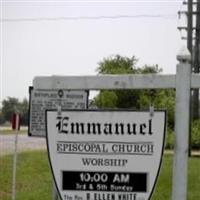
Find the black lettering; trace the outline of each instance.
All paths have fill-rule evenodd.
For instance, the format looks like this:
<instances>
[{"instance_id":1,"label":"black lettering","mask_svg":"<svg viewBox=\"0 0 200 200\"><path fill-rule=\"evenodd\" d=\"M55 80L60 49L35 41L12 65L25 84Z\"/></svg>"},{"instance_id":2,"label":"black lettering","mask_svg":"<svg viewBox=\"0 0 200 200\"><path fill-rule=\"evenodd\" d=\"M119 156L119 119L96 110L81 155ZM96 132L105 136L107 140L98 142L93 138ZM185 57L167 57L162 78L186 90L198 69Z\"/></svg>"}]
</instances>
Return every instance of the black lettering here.
<instances>
[{"instance_id":1,"label":"black lettering","mask_svg":"<svg viewBox=\"0 0 200 200\"><path fill-rule=\"evenodd\" d=\"M57 128L59 133L66 133L64 134L68 133L67 126L68 126L68 122L66 122L70 119L67 117L61 118L63 117L58 116L57 118L58 122L56 125Z\"/></svg>"},{"instance_id":2,"label":"black lettering","mask_svg":"<svg viewBox=\"0 0 200 200\"><path fill-rule=\"evenodd\" d=\"M125 135L123 134L132 135L144 135L148 134L151 135L153 134L152 125L152 119L149 120L145 123L118 123L98 123L90 122L92 123L86 122L88 123L80 122L71 122L67 116L65 117L58 116L57 119L56 127L58 131L58 133L62 133L69 134L67 133L74 134L89 134L98 135L102 134L107 135L113 135L111 134L118 135Z\"/></svg>"},{"instance_id":3,"label":"black lettering","mask_svg":"<svg viewBox=\"0 0 200 200\"><path fill-rule=\"evenodd\" d=\"M79 133L84 134L85 133L84 128L84 123L71 123L71 133L72 133L81 134Z\"/></svg>"},{"instance_id":4,"label":"black lettering","mask_svg":"<svg viewBox=\"0 0 200 200\"><path fill-rule=\"evenodd\" d=\"M109 135L107 134L112 134L112 125L110 122L109 124L105 123L104 128L104 134Z\"/></svg>"},{"instance_id":5,"label":"black lettering","mask_svg":"<svg viewBox=\"0 0 200 200\"><path fill-rule=\"evenodd\" d=\"M145 135L147 133L143 130L146 129L146 124L140 124L140 134Z\"/></svg>"},{"instance_id":6,"label":"black lettering","mask_svg":"<svg viewBox=\"0 0 200 200\"><path fill-rule=\"evenodd\" d=\"M153 134L152 129L152 119L150 119L149 122L149 134L152 135Z\"/></svg>"},{"instance_id":7,"label":"black lettering","mask_svg":"<svg viewBox=\"0 0 200 200\"><path fill-rule=\"evenodd\" d=\"M118 134L122 134L123 136L124 132L124 124L123 123L117 124L119 123L115 124L115 134L120 135Z\"/></svg>"},{"instance_id":8,"label":"black lettering","mask_svg":"<svg viewBox=\"0 0 200 200\"><path fill-rule=\"evenodd\" d=\"M131 124L127 124L127 132L130 136L132 134L136 135L136 124L132 124L132 127ZM131 128L132 128L132 129L131 130Z\"/></svg>"},{"instance_id":9,"label":"black lettering","mask_svg":"<svg viewBox=\"0 0 200 200\"><path fill-rule=\"evenodd\" d=\"M88 135L89 133L96 134L101 134L101 124L99 123L89 123L87 124L88 130L87 128L88 131Z\"/></svg>"}]
</instances>

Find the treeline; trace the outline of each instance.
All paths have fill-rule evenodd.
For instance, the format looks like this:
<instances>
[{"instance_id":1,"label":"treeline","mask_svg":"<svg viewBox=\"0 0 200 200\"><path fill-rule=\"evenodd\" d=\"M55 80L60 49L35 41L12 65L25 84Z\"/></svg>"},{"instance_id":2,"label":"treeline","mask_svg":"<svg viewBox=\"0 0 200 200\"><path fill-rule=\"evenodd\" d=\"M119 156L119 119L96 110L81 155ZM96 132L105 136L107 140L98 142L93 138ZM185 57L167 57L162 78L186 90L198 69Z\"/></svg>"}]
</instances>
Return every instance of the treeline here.
<instances>
[{"instance_id":1,"label":"treeline","mask_svg":"<svg viewBox=\"0 0 200 200\"><path fill-rule=\"evenodd\" d=\"M0 111L0 124L4 124L11 121L12 115L14 112L18 112L20 114L21 124L22 125L27 126L28 124L28 100L26 98L21 101L18 99L14 97L8 97L8 98L2 101L2 107Z\"/></svg>"}]
</instances>

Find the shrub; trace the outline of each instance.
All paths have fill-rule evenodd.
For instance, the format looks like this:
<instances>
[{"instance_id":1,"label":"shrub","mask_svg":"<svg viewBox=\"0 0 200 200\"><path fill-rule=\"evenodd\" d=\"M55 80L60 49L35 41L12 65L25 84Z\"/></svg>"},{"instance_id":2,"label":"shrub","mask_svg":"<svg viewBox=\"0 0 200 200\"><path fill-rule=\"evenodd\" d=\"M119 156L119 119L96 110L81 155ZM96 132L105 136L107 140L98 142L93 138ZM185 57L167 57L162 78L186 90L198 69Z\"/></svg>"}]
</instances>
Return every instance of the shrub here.
<instances>
[{"instance_id":1,"label":"shrub","mask_svg":"<svg viewBox=\"0 0 200 200\"><path fill-rule=\"evenodd\" d=\"M193 120L192 127L192 149L199 150L200 150L200 120L195 120L194 122Z\"/></svg>"},{"instance_id":2,"label":"shrub","mask_svg":"<svg viewBox=\"0 0 200 200\"><path fill-rule=\"evenodd\" d=\"M200 150L200 120L196 120L194 121L193 121L191 129L192 133L192 135L191 146L193 150ZM168 127L166 137L165 148L168 149L172 149L174 148L175 138L175 134L173 130Z\"/></svg>"},{"instance_id":3,"label":"shrub","mask_svg":"<svg viewBox=\"0 0 200 200\"><path fill-rule=\"evenodd\" d=\"M174 148L175 134L173 130L168 127L167 130L165 142L165 148L168 149L173 149Z\"/></svg>"}]
</instances>

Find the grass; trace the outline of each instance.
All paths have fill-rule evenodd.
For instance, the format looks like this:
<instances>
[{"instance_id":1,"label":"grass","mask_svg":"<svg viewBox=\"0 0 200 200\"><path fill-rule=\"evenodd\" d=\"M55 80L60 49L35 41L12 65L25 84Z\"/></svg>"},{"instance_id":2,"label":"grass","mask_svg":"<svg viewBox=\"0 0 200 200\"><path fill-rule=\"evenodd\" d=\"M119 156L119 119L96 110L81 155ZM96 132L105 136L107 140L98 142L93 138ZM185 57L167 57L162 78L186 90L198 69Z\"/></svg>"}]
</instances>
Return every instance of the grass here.
<instances>
[{"instance_id":1,"label":"grass","mask_svg":"<svg viewBox=\"0 0 200 200\"><path fill-rule=\"evenodd\" d=\"M153 197L153 200L167 200L171 199L172 179L172 170L173 166L172 161L173 158L172 155L165 155L162 166L161 171ZM200 199L200 157L191 157L190 159L189 157L188 168L188 195L186 199L189 200L195 200Z\"/></svg>"},{"instance_id":2,"label":"grass","mask_svg":"<svg viewBox=\"0 0 200 200\"><path fill-rule=\"evenodd\" d=\"M51 199L52 189L52 180L48 164L48 161L46 152L37 151L31 152L20 153L18 157L17 178L17 185L16 189L17 193L17 200L47 200ZM0 157L0 199L3 200L11 200L11 194L12 172L12 161L13 157L10 155L6 156Z\"/></svg>"},{"instance_id":3,"label":"grass","mask_svg":"<svg viewBox=\"0 0 200 200\"><path fill-rule=\"evenodd\" d=\"M19 154L18 158L17 177L17 200L48 200L53 198L51 196L52 192L52 177L49 168L48 162L47 153L43 151L35 151L33 152L27 152ZM152 200L171 200L172 178L172 155L165 155L163 161L161 171ZM11 178L12 170L12 155L0 157L0 200L11 200L11 186L12 176ZM187 200L195 200L200 199L200 157L193 157L189 159L188 188L188 195Z\"/></svg>"},{"instance_id":4,"label":"grass","mask_svg":"<svg viewBox=\"0 0 200 200\"><path fill-rule=\"evenodd\" d=\"M3 129L5 130L0 130L0 135L10 135L15 134L15 131L10 129ZM25 129L23 129L19 131L18 134L27 134L27 130Z\"/></svg>"}]
</instances>

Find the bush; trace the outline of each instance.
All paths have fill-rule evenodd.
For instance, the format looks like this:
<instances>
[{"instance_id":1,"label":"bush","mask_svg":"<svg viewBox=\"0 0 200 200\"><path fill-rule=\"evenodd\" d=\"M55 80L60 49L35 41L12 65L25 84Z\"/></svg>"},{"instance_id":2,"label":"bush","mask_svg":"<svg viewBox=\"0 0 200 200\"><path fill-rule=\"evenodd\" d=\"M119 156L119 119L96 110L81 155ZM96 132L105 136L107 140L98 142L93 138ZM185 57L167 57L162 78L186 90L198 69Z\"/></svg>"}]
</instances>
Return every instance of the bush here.
<instances>
[{"instance_id":1,"label":"bush","mask_svg":"<svg viewBox=\"0 0 200 200\"><path fill-rule=\"evenodd\" d=\"M200 120L196 120L194 121L193 121L191 130L192 132L192 137L191 144L192 142L191 146L193 150L200 150ZM166 137L165 148L168 149L172 149L174 148L175 138L175 134L173 130L168 127Z\"/></svg>"},{"instance_id":2,"label":"bush","mask_svg":"<svg viewBox=\"0 0 200 200\"><path fill-rule=\"evenodd\" d=\"M200 150L200 120L195 120L192 124L192 149L199 150Z\"/></svg>"},{"instance_id":3,"label":"bush","mask_svg":"<svg viewBox=\"0 0 200 200\"><path fill-rule=\"evenodd\" d=\"M174 147L175 138L175 134L173 130L168 127L167 130L165 142L165 148L168 149L173 149Z\"/></svg>"}]
</instances>

